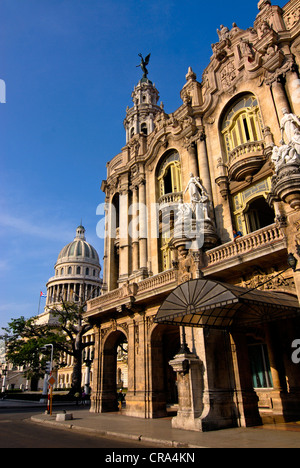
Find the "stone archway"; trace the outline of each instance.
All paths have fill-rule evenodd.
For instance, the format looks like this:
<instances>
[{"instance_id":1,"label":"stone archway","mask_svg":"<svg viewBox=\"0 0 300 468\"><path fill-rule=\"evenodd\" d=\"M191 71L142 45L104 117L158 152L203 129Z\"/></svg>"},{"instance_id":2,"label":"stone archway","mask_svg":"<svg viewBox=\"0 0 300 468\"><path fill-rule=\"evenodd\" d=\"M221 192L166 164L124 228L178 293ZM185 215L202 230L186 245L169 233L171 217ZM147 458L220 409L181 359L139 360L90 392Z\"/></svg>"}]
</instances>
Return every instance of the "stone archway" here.
<instances>
[{"instance_id":1,"label":"stone archway","mask_svg":"<svg viewBox=\"0 0 300 468\"><path fill-rule=\"evenodd\" d=\"M153 330L151 336L150 371L151 377L150 381L152 408L152 417L163 417L167 415L167 409L178 403L178 396L177 389L176 374L169 363L178 352L180 347L180 334L179 327L175 326L157 325Z\"/></svg>"},{"instance_id":2,"label":"stone archway","mask_svg":"<svg viewBox=\"0 0 300 468\"><path fill-rule=\"evenodd\" d=\"M127 343L127 336L121 331L117 330L110 333L103 344L102 357L101 387L101 412L109 412L118 411L117 390L117 350L121 343L122 344Z\"/></svg>"}]
</instances>

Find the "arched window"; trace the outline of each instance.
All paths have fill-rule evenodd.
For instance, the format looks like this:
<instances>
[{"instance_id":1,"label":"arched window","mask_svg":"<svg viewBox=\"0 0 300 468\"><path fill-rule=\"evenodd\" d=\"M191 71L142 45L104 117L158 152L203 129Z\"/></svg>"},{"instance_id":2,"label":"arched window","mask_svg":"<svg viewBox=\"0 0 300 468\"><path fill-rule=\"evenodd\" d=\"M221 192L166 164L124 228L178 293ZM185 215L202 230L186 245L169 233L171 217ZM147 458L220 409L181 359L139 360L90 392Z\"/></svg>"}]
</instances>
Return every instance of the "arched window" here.
<instances>
[{"instance_id":1,"label":"arched window","mask_svg":"<svg viewBox=\"0 0 300 468\"><path fill-rule=\"evenodd\" d=\"M178 203L182 203L182 190L180 157L177 151L173 150L172 152L168 152L162 160L157 172L158 189L160 209L160 218L159 222L160 230L158 243L159 261L159 268L161 272L172 268L172 257L170 245L170 241L174 227L174 216L178 209Z\"/></svg>"},{"instance_id":2,"label":"arched window","mask_svg":"<svg viewBox=\"0 0 300 468\"><path fill-rule=\"evenodd\" d=\"M141 126L141 133L142 133L147 136L148 132L147 128L147 124L146 123L142 123Z\"/></svg>"},{"instance_id":3,"label":"arched window","mask_svg":"<svg viewBox=\"0 0 300 468\"><path fill-rule=\"evenodd\" d=\"M174 151L165 158L162 162L159 168L158 175L159 189L160 197L172 193L177 193L182 191L181 176L181 170L180 157L178 153Z\"/></svg>"},{"instance_id":4,"label":"arched window","mask_svg":"<svg viewBox=\"0 0 300 468\"><path fill-rule=\"evenodd\" d=\"M258 182L258 183L250 185L232 197L232 204L233 214L235 221L235 226L236 230L241 232L243 236L268 226L275 222L275 213L274 211L267 202L267 195L271 189L271 176L266 179Z\"/></svg>"},{"instance_id":5,"label":"arched window","mask_svg":"<svg viewBox=\"0 0 300 468\"><path fill-rule=\"evenodd\" d=\"M69 267L68 270L68 274L72 274L72 267Z\"/></svg>"},{"instance_id":6,"label":"arched window","mask_svg":"<svg viewBox=\"0 0 300 468\"><path fill-rule=\"evenodd\" d=\"M81 273L81 267L78 266L76 270L76 274L80 275Z\"/></svg>"},{"instance_id":7,"label":"arched window","mask_svg":"<svg viewBox=\"0 0 300 468\"><path fill-rule=\"evenodd\" d=\"M261 141L263 138L262 131L263 125L257 99L254 95L248 93L237 100L229 107L222 121L221 130L224 140L224 144L226 152L226 161L230 160L230 155L237 147L251 143Z\"/></svg>"},{"instance_id":8,"label":"arched window","mask_svg":"<svg viewBox=\"0 0 300 468\"><path fill-rule=\"evenodd\" d=\"M266 201L264 197L259 197L250 203L247 210L245 212L245 219L248 233L250 233L270 225L274 223L275 218L275 214Z\"/></svg>"}]
</instances>

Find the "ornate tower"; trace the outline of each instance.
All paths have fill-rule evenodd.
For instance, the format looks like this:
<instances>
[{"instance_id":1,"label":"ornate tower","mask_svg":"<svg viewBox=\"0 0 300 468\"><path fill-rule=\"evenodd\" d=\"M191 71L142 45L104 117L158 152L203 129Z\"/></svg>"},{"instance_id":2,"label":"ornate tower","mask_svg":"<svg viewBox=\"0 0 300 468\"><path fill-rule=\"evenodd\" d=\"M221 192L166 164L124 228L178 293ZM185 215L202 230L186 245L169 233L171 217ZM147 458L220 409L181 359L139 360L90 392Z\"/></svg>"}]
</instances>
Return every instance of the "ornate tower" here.
<instances>
[{"instance_id":1,"label":"ornate tower","mask_svg":"<svg viewBox=\"0 0 300 468\"><path fill-rule=\"evenodd\" d=\"M127 107L126 117L124 121L124 125L126 132L126 144L135 135L141 133L148 136L154 129L154 120L156 115L162 111L161 107L157 105L159 98L159 93L155 86L147 77L148 71L135 87L132 94L132 98L134 105L132 108Z\"/></svg>"}]
</instances>

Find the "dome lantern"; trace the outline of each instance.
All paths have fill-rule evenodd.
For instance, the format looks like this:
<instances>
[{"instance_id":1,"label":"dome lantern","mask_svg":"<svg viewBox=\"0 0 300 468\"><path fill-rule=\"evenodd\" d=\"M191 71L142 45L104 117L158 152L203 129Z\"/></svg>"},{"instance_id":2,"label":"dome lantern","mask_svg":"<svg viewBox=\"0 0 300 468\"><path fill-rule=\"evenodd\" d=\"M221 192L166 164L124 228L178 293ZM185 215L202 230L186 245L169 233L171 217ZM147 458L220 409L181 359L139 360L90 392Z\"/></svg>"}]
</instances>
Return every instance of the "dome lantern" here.
<instances>
[{"instance_id":1,"label":"dome lantern","mask_svg":"<svg viewBox=\"0 0 300 468\"><path fill-rule=\"evenodd\" d=\"M76 236L74 240L79 239L81 239L85 241L86 240L85 235L85 228L81 225L77 227L76 232Z\"/></svg>"}]
</instances>

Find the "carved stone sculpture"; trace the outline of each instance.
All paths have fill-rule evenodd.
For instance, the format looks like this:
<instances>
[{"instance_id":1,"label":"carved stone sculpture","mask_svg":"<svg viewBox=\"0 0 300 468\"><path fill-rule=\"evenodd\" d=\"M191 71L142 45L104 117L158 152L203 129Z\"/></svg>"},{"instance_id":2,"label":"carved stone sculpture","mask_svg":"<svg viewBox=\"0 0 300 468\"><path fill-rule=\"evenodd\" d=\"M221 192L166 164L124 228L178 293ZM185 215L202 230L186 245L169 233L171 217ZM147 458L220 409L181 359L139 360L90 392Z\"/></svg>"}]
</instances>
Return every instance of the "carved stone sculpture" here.
<instances>
[{"instance_id":1,"label":"carved stone sculpture","mask_svg":"<svg viewBox=\"0 0 300 468\"><path fill-rule=\"evenodd\" d=\"M296 210L300 208L300 120L295 114L289 113L287 109L282 109L283 117L281 121L281 132L282 138L280 142L281 146L274 146L273 149L271 159L274 165L275 175L272 180L272 195L289 204L292 208Z\"/></svg>"},{"instance_id":2,"label":"carved stone sculpture","mask_svg":"<svg viewBox=\"0 0 300 468\"><path fill-rule=\"evenodd\" d=\"M281 146L274 146L271 159L274 164L276 173L285 165L300 165L300 120L295 114L289 113L285 107L282 111L283 113L283 117L281 121L281 134L282 138L280 142Z\"/></svg>"}]
</instances>

